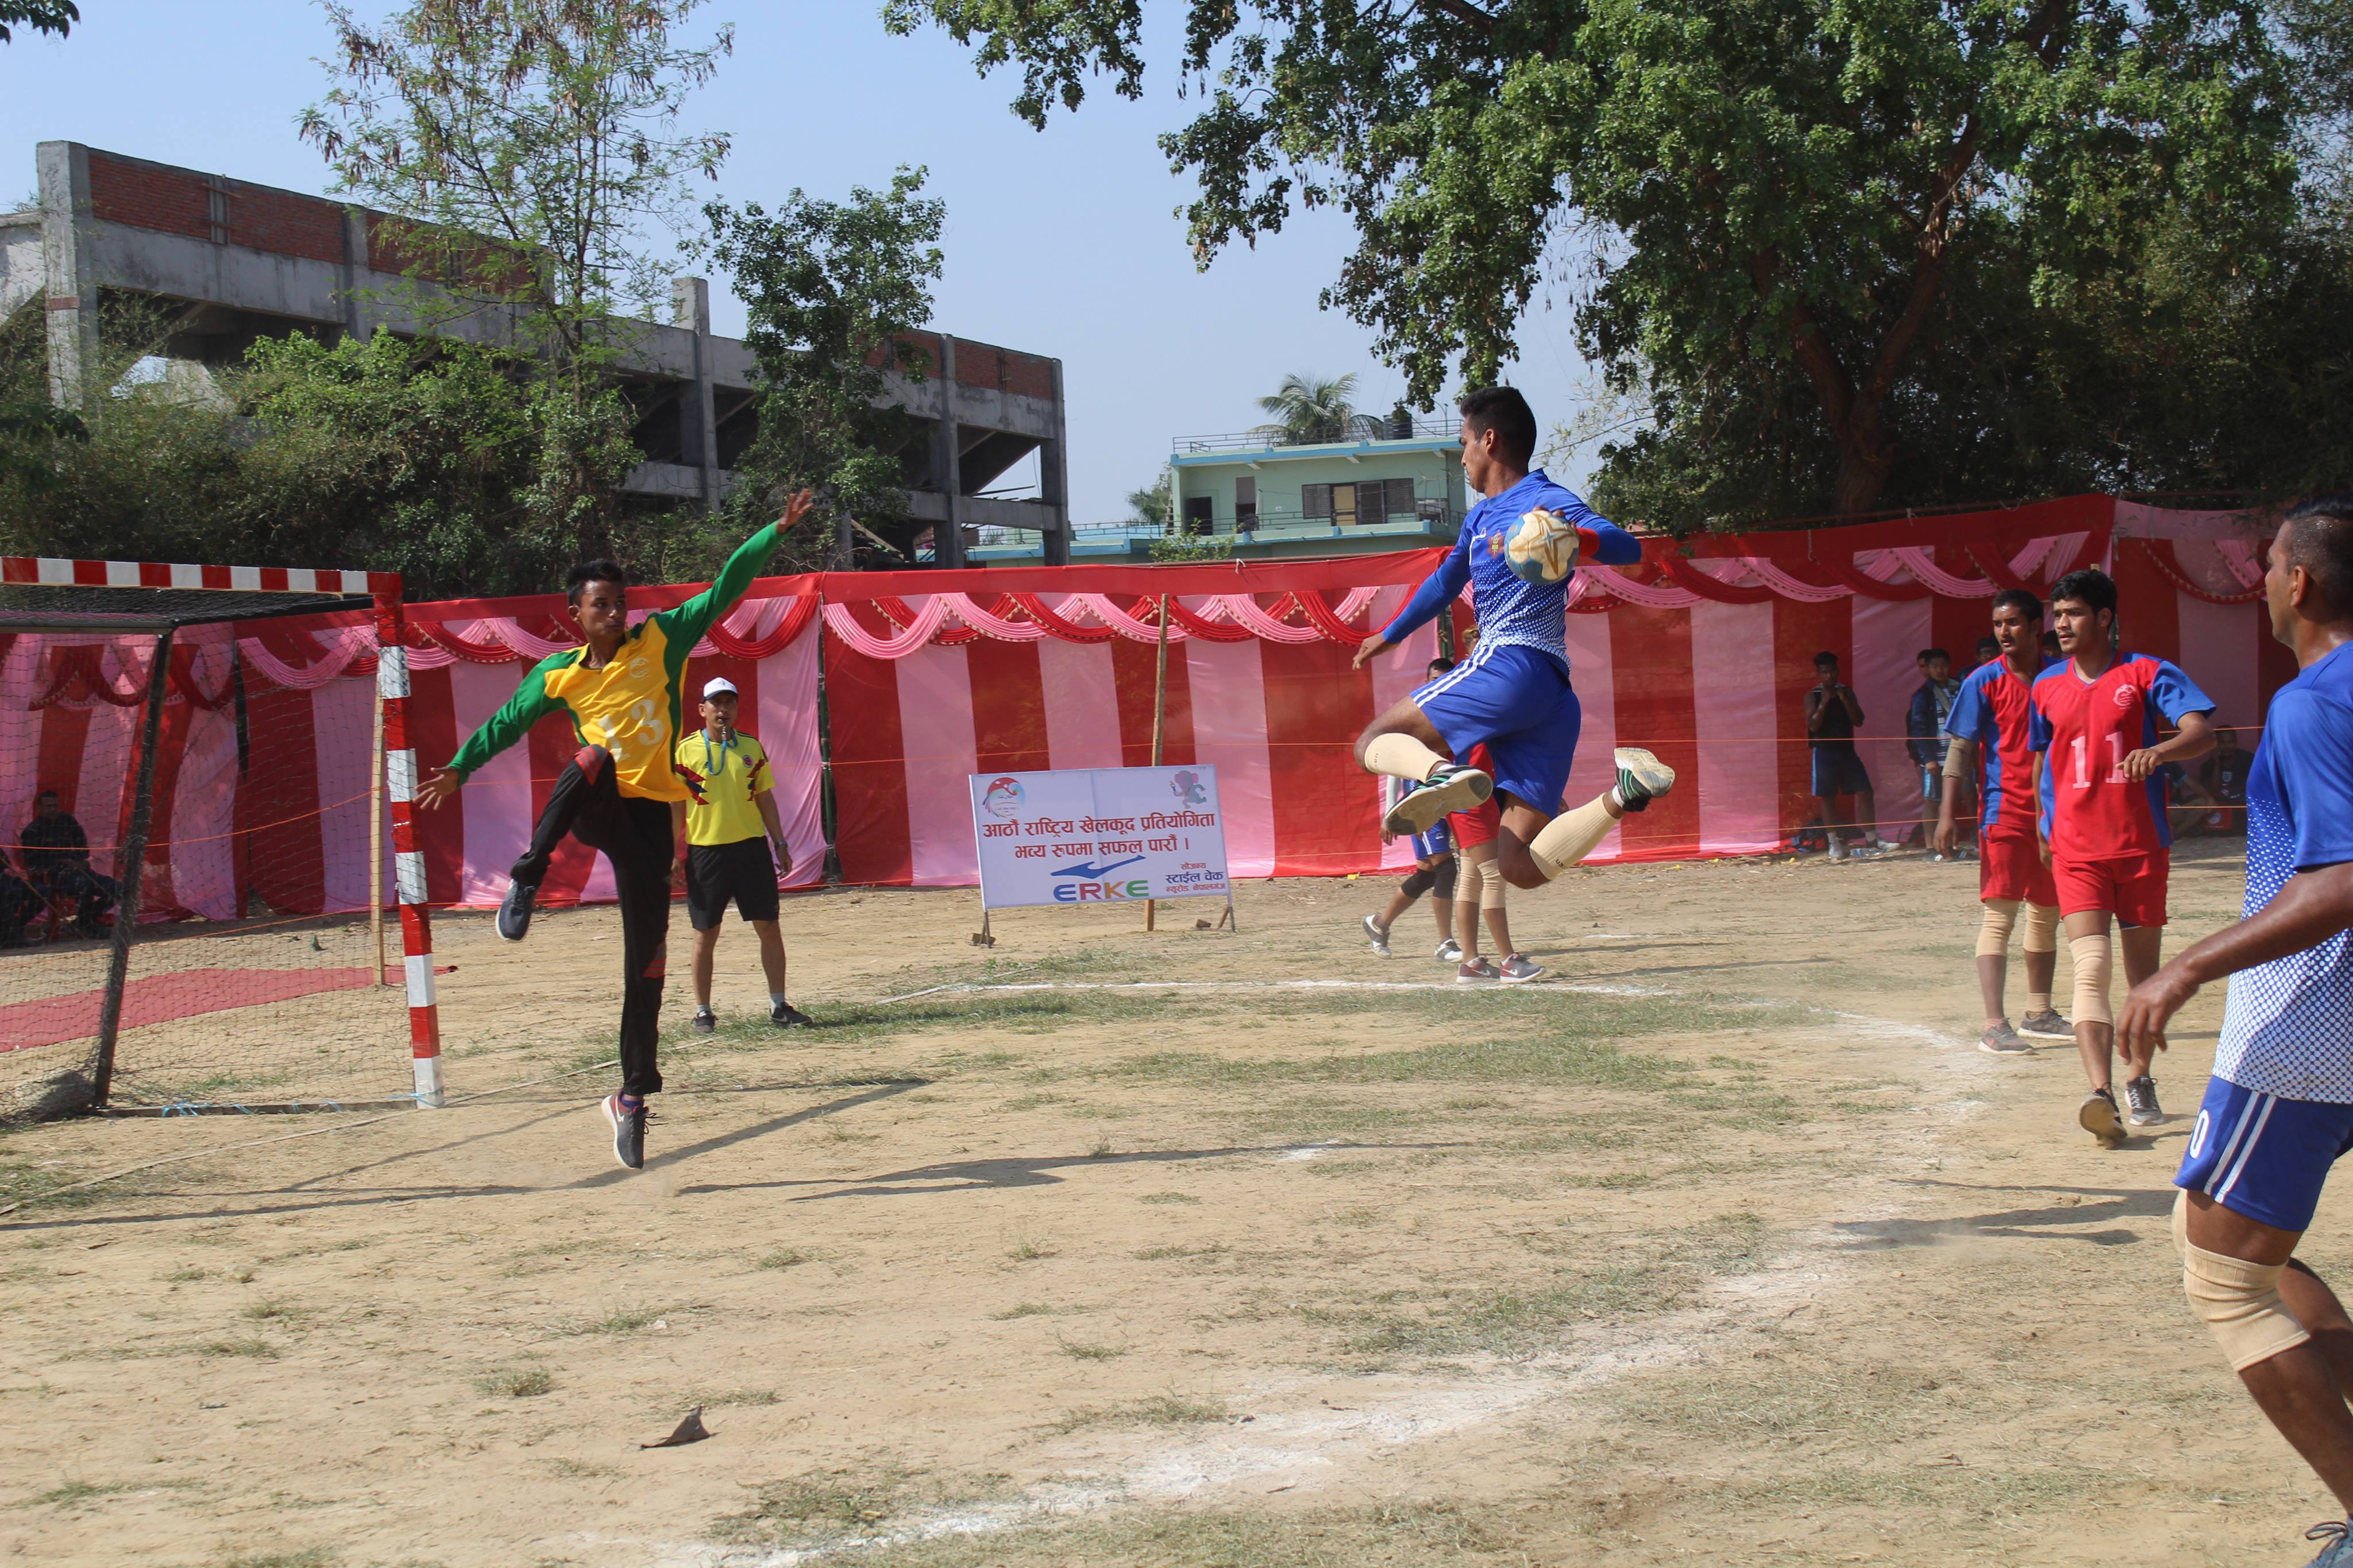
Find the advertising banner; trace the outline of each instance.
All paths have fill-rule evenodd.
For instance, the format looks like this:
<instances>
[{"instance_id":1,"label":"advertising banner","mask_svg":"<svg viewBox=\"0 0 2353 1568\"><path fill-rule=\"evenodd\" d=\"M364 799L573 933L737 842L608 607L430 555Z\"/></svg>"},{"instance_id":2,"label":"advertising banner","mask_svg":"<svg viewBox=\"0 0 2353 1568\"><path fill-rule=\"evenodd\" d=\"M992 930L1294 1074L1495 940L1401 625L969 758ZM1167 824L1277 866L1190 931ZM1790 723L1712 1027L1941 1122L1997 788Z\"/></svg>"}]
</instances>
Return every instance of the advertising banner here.
<instances>
[{"instance_id":1,"label":"advertising banner","mask_svg":"<svg viewBox=\"0 0 2353 1568\"><path fill-rule=\"evenodd\" d=\"M1176 766L1085 769L968 775L984 908L1155 900L1230 893L1215 766Z\"/></svg>"}]
</instances>

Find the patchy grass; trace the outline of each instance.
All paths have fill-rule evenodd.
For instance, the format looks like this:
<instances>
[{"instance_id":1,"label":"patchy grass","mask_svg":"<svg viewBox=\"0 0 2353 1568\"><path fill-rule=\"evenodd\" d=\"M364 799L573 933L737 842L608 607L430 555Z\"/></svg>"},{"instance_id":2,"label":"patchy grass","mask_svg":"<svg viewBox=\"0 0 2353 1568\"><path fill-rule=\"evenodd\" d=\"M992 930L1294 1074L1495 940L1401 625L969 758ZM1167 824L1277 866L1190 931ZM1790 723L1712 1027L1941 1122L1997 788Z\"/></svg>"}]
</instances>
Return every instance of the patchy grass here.
<instances>
[{"instance_id":1,"label":"patchy grass","mask_svg":"<svg viewBox=\"0 0 2353 1568\"><path fill-rule=\"evenodd\" d=\"M1058 1344L1062 1353L1074 1359L1092 1362L1099 1362L1120 1358L1127 1353L1126 1348L1064 1340L1058 1338Z\"/></svg>"},{"instance_id":2,"label":"patchy grass","mask_svg":"<svg viewBox=\"0 0 2353 1568\"><path fill-rule=\"evenodd\" d=\"M283 1321L292 1320L301 1315L300 1310L290 1304L274 1300L266 1300L248 1304L240 1310L240 1316L253 1321Z\"/></svg>"},{"instance_id":3,"label":"patchy grass","mask_svg":"<svg viewBox=\"0 0 2353 1568\"><path fill-rule=\"evenodd\" d=\"M1141 1510L1042 1523L1000 1532L894 1543L859 1553L859 1568L1063 1568L1079 1563L1151 1565L1155 1568L1466 1568L1491 1563L1517 1568L1530 1562L1497 1527L1493 1510L1409 1502L1363 1509L1282 1512Z\"/></svg>"},{"instance_id":4,"label":"patchy grass","mask_svg":"<svg viewBox=\"0 0 2353 1568\"><path fill-rule=\"evenodd\" d=\"M187 1347L185 1352L209 1359L247 1358L268 1360L276 1360L282 1353L275 1344L257 1337L242 1338L203 1342Z\"/></svg>"},{"instance_id":5,"label":"patchy grass","mask_svg":"<svg viewBox=\"0 0 2353 1568\"><path fill-rule=\"evenodd\" d=\"M1057 1307L1040 1302L1022 1301L1005 1310L990 1314L990 1320L996 1321L1008 1321L1034 1316L1053 1315L1066 1315L1082 1310L1074 1307Z\"/></svg>"},{"instance_id":6,"label":"patchy grass","mask_svg":"<svg viewBox=\"0 0 2353 1568\"><path fill-rule=\"evenodd\" d=\"M1008 1259L1018 1262L1032 1261L1055 1257L1057 1252L1040 1237L1024 1237L1018 1239L1006 1254Z\"/></svg>"},{"instance_id":7,"label":"patchy grass","mask_svg":"<svg viewBox=\"0 0 2353 1568\"><path fill-rule=\"evenodd\" d=\"M545 1368L525 1367L501 1370L475 1378L474 1387L484 1395L507 1398L526 1398L545 1394L553 1390L555 1383L552 1375Z\"/></svg>"},{"instance_id":8,"label":"patchy grass","mask_svg":"<svg viewBox=\"0 0 2353 1568\"><path fill-rule=\"evenodd\" d=\"M791 1268L813 1260L815 1255L797 1248L780 1248L765 1254L756 1260L755 1267L764 1269L780 1270Z\"/></svg>"},{"instance_id":9,"label":"patchy grass","mask_svg":"<svg viewBox=\"0 0 2353 1568\"><path fill-rule=\"evenodd\" d=\"M1179 1192L1168 1191L1140 1195L1137 1201L1147 1205L1198 1205L1202 1200L1198 1197Z\"/></svg>"},{"instance_id":10,"label":"patchy grass","mask_svg":"<svg viewBox=\"0 0 2353 1568\"><path fill-rule=\"evenodd\" d=\"M1202 1399L1169 1393L1113 1405L1085 1407L1074 1410L1047 1425L1046 1430L1059 1435L1100 1426L1174 1426L1231 1421L1232 1411L1220 1400Z\"/></svg>"},{"instance_id":11,"label":"patchy grass","mask_svg":"<svg viewBox=\"0 0 2353 1568\"><path fill-rule=\"evenodd\" d=\"M216 1560L217 1568L332 1568L340 1560L336 1554L323 1545L286 1551L248 1551L233 1552Z\"/></svg>"},{"instance_id":12,"label":"patchy grass","mask_svg":"<svg viewBox=\"0 0 2353 1568\"><path fill-rule=\"evenodd\" d=\"M716 1521L711 1533L720 1543L784 1547L813 1544L839 1535L867 1531L886 1521L918 1510L969 1503L1004 1495L1008 1479L1000 1475L951 1476L915 1470L895 1460L861 1470L844 1468L815 1469L762 1486L752 1509Z\"/></svg>"}]
</instances>

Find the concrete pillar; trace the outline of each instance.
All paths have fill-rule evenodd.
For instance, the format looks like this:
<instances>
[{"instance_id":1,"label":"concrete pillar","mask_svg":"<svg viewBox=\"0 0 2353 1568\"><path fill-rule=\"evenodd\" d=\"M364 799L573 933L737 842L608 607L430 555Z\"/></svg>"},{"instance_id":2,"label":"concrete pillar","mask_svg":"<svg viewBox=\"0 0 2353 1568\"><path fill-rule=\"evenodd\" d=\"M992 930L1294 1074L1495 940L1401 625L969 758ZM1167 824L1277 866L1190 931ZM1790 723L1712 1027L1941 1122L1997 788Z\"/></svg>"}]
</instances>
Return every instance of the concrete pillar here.
<instances>
[{"instance_id":1,"label":"concrete pillar","mask_svg":"<svg viewBox=\"0 0 2353 1568\"><path fill-rule=\"evenodd\" d=\"M698 468L702 501L708 510L720 501L721 479L717 450L712 321L708 279L697 277L681 277L672 280L673 325L693 332L692 382L680 389L681 461Z\"/></svg>"},{"instance_id":2,"label":"concrete pillar","mask_svg":"<svg viewBox=\"0 0 2353 1568\"><path fill-rule=\"evenodd\" d=\"M1055 437L1039 454L1039 476L1041 498L1050 512L1049 526L1043 542L1043 561L1048 565L1068 565L1071 561L1073 538L1068 495L1067 436L1062 362L1058 357L1050 362Z\"/></svg>"},{"instance_id":3,"label":"concrete pillar","mask_svg":"<svg viewBox=\"0 0 2353 1568\"><path fill-rule=\"evenodd\" d=\"M363 209L347 207L343 221L344 258L341 268L340 290L346 333L353 338L364 341L373 333L374 325L362 276L369 269L367 214Z\"/></svg>"},{"instance_id":4,"label":"concrete pillar","mask_svg":"<svg viewBox=\"0 0 2353 1568\"><path fill-rule=\"evenodd\" d=\"M945 521L935 527L935 566L958 569L966 564L962 536L963 515L960 468L961 437L955 407L955 371L954 339L947 333L938 333L939 353L934 369L938 379L941 412L939 425L940 459L935 467L942 479L945 500Z\"/></svg>"},{"instance_id":5,"label":"concrete pillar","mask_svg":"<svg viewBox=\"0 0 2353 1568\"><path fill-rule=\"evenodd\" d=\"M48 387L53 405L80 408L92 390L85 384L86 377L99 373L100 356L98 279L86 229L90 207L88 150L76 142L47 142L37 145L37 165L42 226Z\"/></svg>"}]
</instances>

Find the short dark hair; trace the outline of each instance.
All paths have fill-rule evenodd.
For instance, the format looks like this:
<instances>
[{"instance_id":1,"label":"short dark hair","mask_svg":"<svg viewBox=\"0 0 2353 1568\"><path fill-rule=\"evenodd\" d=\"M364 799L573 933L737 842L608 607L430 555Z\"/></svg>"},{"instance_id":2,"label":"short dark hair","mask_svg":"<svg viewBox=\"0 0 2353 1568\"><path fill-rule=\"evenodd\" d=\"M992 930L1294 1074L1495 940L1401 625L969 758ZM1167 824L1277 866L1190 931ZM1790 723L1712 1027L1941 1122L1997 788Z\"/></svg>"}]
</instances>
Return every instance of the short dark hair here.
<instances>
[{"instance_id":1,"label":"short dark hair","mask_svg":"<svg viewBox=\"0 0 2353 1568\"><path fill-rule=\"evenodd\" d=\"M38 791L35 798L36 804L44 799L58 799L61 801L60 792L53 788L45 788Z\"/></svg>"},{"instance_id":2,"label":"short dark hair","mask_svg":"<svg viewBox=\"0 0 2353 1568\"><path fill-rule=\"evenodd\" d=\"M2306 571L2333 617L2353 614L2353 492L2337 492L2306 500L2286 513L2289 563Z\"/></svg>"},{"instance_id":3,"label":"short dark hair","mask_svg":"<svg viewBox=\"0 0 2353 1568\"><path fill-rule=\"evenodd\" d=\"M1998 654L2000 647L1999 639L1989 635L1978 638L1976 647L1976 651L1981 655L1991 653Z\"/></svg>"},{"instance_id":4,"label":"short dark hair","mask_svg":"<svg viewBox=\"0 0 2353 1568\"><path fill-rule=\"evenodd\" d=\"M1990 612L1997 612L2006 607L2014 607L2030 622L2042 620L2044 611L2042 602L2031 591L2021 588L2002 589L1992 597Z\"/></svg>"},{"instance_id":5,"label":"short dark hair","mask_svg":"<svg viewBox=\"0 0 2353 1568\"><path fill-rule=\"evenodd\" d=\"M1481 388L1467 394L1458 406L1471 432L1494 431L1502 455L1517 464L1528 464L1535 453L1538 433L1536 419L1523 395L1515 388L1507 385Z\"/></svg>"},{"instance_id":6,"label":"short dark hair","mask_svg":"<svg viewBox=\"0 0 2353 1568\"><path fill-rule=\"evenodd\" d=\"M1932 647L1921 650L1915 657L1915 661L1926 661L1940 658L1950 660L1950 653L1941 647Z\"/></svg>"},{"instance_id":7,"label":"short dark hair","mask_svg":"<svg viewBox=\"0 0 2353 1568\"><path fill-rule=\"evenodd\" d=\"M2084 605L2095 611L2105 610L2113 615L2117 607L2118 600L2116 584L2105 573L2095 568L2084 568L2067 573L2053 584L2050 595L2052 605L2063 600L2072 600Z\"/></svg>"},{"instance_id":8,"label":"short dark hair","mask_svg":"<svg viewBox=\"0 0 2353 1568\"><path fill-rule=\"evenodd\" d=\"M619 563L608 558L600 558L577 564L568 572L566 581L567 604L576 607L587 585L596 582L609 582L626 588L628 581L626 570Z\"/></svg>"},{"instance_id":9,"label":"short dark hair","mask_svg":"<svg viewBox=\"0 0 2353 1568\"><path fill-rule=\"evenodd\" d=\"M1840 663L1840 656L1831 650L1821 650L1815 655L1812 662L1817 668L1826 664L1834 665Z\"/></svg>"},{"instance_id":10,"label":"short dark hair","mask_svg":"<svg viewBox=\"0 0 2353 1568\"><path fill-rule=\"evenodd\" d=\"M1431 659L1427 668L1427 673L1432 676L1444 674L1455 668L1456 660L1445 658L1439 658Z\"/></svg>"}]
</instances>

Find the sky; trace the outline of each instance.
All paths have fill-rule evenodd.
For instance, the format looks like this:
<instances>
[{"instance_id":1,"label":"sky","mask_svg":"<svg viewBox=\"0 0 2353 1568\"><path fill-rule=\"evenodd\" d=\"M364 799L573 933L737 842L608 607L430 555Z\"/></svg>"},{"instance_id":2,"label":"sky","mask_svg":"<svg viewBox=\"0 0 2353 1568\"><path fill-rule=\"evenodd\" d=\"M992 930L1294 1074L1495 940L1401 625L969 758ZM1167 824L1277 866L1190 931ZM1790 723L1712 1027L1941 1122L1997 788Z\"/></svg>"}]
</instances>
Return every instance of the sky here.
<instances>
[{"instance_id":1,"label":"sky","mask_svg":"<svg viewBox=\"0 0 2353 1568\"><path fill-rule=\"evenodd\" d=\"M900 163L928 168L927 193L947 203L944 275L935 290L934 326L973 339L1060 358L1064 365L1072 519L1082 524L1125 518L1128 491L1154 481L1176 437L1249 429L1263 418L1255 404L1288 374L1359 375L1358 407L1385 412L1402 390L1402 376L1372 358L1370 331L1316 303L1352 244L1346 218L1328 211L1299 216L1255 249L1229 249L1205 274L1195 269L1176 209L1192 192L1156 149L1155 136L1188 118L1174 78L1182 7L1151 6L1146 99L1128 103L1103 89L1039 133L1010 112L1018 72L979 78L966 51L935 30L901 40L884 33L874 0L806 0L739 8L721 2L694 14L691 37L734 23L735 52L687 106L686 128L731 132L735 148L713 191L729 201L774 203L795 188L839 200L855 185L881 188ZM296 117L327 91L328 25L319 9L299 0L82 0L83 20L64 41L23 32L0 50L0 205L35 190L34 143L58 139L307 193L326 194L330 174L315 150L296 138ZM1522 361L1509 372L1547 426L1567 420L1585 375L1566 309L1548 310L1540 297L1522 326ZM744 310L713 277L715 326L740 332Z\"/></svg>"}]
</instances>

